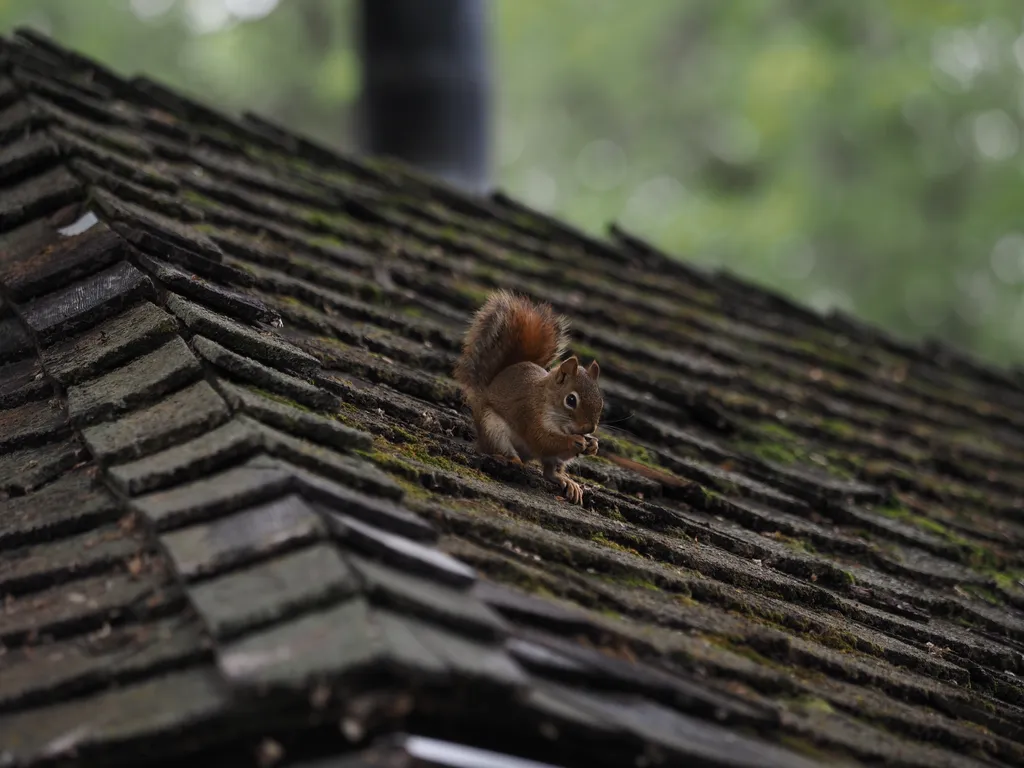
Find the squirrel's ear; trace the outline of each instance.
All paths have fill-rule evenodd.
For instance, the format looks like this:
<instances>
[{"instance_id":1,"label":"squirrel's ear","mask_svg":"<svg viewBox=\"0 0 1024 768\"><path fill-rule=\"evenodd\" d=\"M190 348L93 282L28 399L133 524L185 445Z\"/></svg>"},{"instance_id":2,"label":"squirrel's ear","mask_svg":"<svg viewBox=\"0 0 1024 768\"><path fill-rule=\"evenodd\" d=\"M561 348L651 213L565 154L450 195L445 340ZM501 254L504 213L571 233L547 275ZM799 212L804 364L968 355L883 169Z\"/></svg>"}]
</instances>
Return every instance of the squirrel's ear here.
<instances>
[{"instance_id":1,"label":"squirrel's ear","mask_svg":"<svg viewBox=\"0 0 1024 768\"><path fill-rule=\"evenodd\" d=\"M561 363L557 370L557 380L559 384L565 381L566 377L575 375L579 366L577 357L573 356Z\"/></svg>"},{"instance_id":2,"label":"squirrel's ear","mask_svg":"<svg viewBox=\"0 0 1024 768\"><path fill-rule=\"evenodd\" d=\"M600 372L600 368L597 361L595 360L586 369L588 374L594 381L598 380Z\"/></svg>"}]
</instances>

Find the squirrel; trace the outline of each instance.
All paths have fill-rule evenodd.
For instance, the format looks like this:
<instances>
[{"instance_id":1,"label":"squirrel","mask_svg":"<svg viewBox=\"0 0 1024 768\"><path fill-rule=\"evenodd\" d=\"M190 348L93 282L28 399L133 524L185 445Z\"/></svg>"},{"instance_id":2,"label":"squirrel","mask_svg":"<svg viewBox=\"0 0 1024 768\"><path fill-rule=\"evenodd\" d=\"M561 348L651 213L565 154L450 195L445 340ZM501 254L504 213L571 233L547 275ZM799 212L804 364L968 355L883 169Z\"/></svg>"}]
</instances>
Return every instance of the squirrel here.
<instances>
[{"instance_id":1,"label":"squirrel","mask_svg":"<svg viewBox=\"0 0 1024 768\"><path fill-rule=\"evenodd\" d=\"M567 350L569 321L546 304L535 304L525 297L501 289L491 295L474 316L465 335L462 351L453 372L472 411L480 452L517 464L539 459L546 479L555 483L571 503L582 504L582 486L568 476L566 469L568 462L581 455L596 455L599 442L592 434L597 428L603 407L603 397L598 386L600 369L596 359L584 368L575 355L548 369Z\"/></svg>"}]
</instances>

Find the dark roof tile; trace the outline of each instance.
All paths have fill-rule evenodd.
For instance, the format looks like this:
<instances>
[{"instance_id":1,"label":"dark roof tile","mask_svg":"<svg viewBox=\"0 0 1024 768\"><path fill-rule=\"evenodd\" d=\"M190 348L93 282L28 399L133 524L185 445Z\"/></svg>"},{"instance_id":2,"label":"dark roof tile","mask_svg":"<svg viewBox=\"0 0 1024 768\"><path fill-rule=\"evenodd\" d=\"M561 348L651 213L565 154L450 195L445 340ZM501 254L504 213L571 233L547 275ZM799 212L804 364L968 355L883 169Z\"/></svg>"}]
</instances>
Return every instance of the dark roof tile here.
<instances>
[{"instance_id":1,"label":"dark roof tile","mask_svg":"<svg viewBox=\"0 0 1024 768\"><path fill-rule=\"evenodd\" d=\"M197 379L201 373L201 367L195 357L180 337L176 336L154 351L136 358L122 367L96 378L70 387L67 394L68 410L74 423L80 426L88 425L153 401L157 398Z\"/></svg>"},{"instance_id":2,"label":"dark roof tile","mask_svg":"<svg viewBox=\"0 0 1024 768\"><path fill-rule=\"evenodd\" d=\"M127 618L142 618L153 613L153 609L163 607L167 598L159 580L152 577L140 578L127 574L116 573L86 578L6 601L4 622L0 629L0 641L10 647L46 636L58 637L101 629L105 623L114 623Z\"/></svg>"},{"instance_id":3,"label":"dark roof tile","mask_svg":"<svg viewBox=\"0 0 1024 768\"><path fill-rule=\"evenodd\" d=\"M11 317L0 318L0 362L23 359L32 349L32 341L19 319Z\"/></svg>"},{"instance_id":4,"label":"dark roof tile","mask_svg":"<svg viewBox=\"0 0 1024 768\"><path fill-rule=\"evenodd\" d=\"M205 235L193 227L162 214L120 199L102 190L93 188L93 197L103 212L119 224L141 229L151 234L175 244L184 249L198 253L214 261L220 261L223 255L218 246Z\"/></svg>"},{"instance_id":5,"label":"dark roof tile","mask_svg":"<svg viewBox=\"0 0 1024 768\"><path fill-rule=\"evenodd\" d=\"M120 684L202 658L207 652L202 648L200 626L177 617L148 624L136 624L103 629L81 638L48 644L42 653L38 648L15 649L5 656L4 685L0 695L0 711L57 702L70 690L80 694L116 683Z\"/></svg>"},{"instance_id":6,"label":"dark roof tile","mask_svg":"<svg viewBox=\"0 0 1024 768\"><path fill-rule=\"evenodd\" d=\"M85 455L82 446L74 438L33 448L28 448L0 453L0 499L5 494L19 496L55 479L83 459Z\"/></svg>"},{"instance_id":7,"label":"dark roof tile","mask_svg":"<svg viewBox=\"0 0 1024 768\"><path fill-rule=\"evenodd\" d=\"M227 680L235 685L254 688L264 691L275 688L310 690L320 681L364 670L386 655L387 640L376 632L370 624L367 603L360 597L354 597L339 605L325 610L305 614L298 619L250 634L239 640L224 645L219 652L218 665Z\"/></svg>"},{"instance_id":8,"label":"dark roof tile","mask_svg":"<svg viewBox=\"0 0 1024 768\"><path fill-rule=\"evenodd\" d=\"M120 309L153 294L153 285L143 273L127 262L121 262L85 279L79 284L68 286L34 300L23 307L23 316L26 323L43 343L48 343L59 337L109 317Z\"/></svg>"},{"instance_id":9,"label":"dark roof tile","mask_svg":"<svg viewBox=\"0 0 1024 768\"><path fill-rule=\"evenodd\" d=\"M356 490L393 499L401 498L404 492L399 484L388 474L369 461L351 456L342 455L303 439L297 438L265 425L262 429L263 444L267 452L273 456L299 466L312 472L321 474L348 485Z\"/></svg>"},{"instance_id":10,"label":"dark roof tile","mask_svg":"<svg viewBox=\"0 0 1024 768\"><path fill-rule=\"evenodd\" d=\"M144 549L146 544L142 536L115 525L107 525L61 539L30 545L5 552L0 567L0 593L14 596L47 588L72 579L110 571L130 560L132 556Z\"/></svg>"},{"instance_id":11,"label":"dark roof tile","mask_svg":"<svg viewBox=\"0 0 1024 768\"><path fill-rule=\"evenodd\" d=\"M19 406L31 401L41 399L53 392L51 384L43 378L42 369L38 361L30 358L22 361L5 365L0 365L0 409L8 409Z\"/></svg>"},{"instance_id":12,"label":"dark roof tile","mask_svg":"<svg viewBox=\"0 0 1024 768\"><path fill-rule=\"evenodd\" d=\"M389 486L386 499L359 491L328 478L282 461L272 460L265 465L279 468L289 473L304 496L326 507L367 522L387 531L415 540L432 541L437 537L436 531L420 517L395 503L402 490L397 486ZM255 462L258 466L266 461L259 457ZM368 489L377 492L381 489ZM390 491L397 490L397 494Z\"/></svg>"},{"instance_id":13,"label":"dark roof tile","mask_svg":"<svg viewBox=\"0 0 1024 768\"><path fill-rule=\"evenodd\" d=\"M273 335L258 333L236 321L174 295L168 302L168 308L177 315L196 333L202 333L243 353L256 357L271 355L270 364L283 364L288 368L302 372L311 371L315 361ZM140 263L161 283L173 291L250 323L280 324L280 317L260 300L241 292L214 284L194 273L190 274L174 265L150 256L140 256Z\"/></svg>"},{"instance_id":14,"label":"dark roof tile","mask_svg":"<svg viewBox=\"0 0 1024 768\"><path fill-rule=\"evenodd\" d=\"M356 571L363 583L363 588L375 604L412 615L462 632L484 640L494 640L503 637L507 630L504 620L494 611L473 597L471 591L430 582L416 576L402 573L372 560L349 553L345 559Z\"/></svg>"},{"instance_id":15,"label":"dark roof tile","mask_svg":"<svg viewBox=\"0 0 1024 768\"><path fill-rule=\"evenodd\" d=\"M0 141L6 142L11 141L31 130L32 124L36 119L32 109L26 101L18 101L0 109Z\"/></svg>"},{"instance_id":16,"label":"dark roof tile","mask_svg":"<svg viewBox=\"0 0 1024 768\"><path fill-rule=\"evenodd\" d=\"M33 219L52 212L67 204L80 200L83 196L84 190L77 180L61 165L39 175L35 175L5 190L0 205L0 229L8 230Z\"/></svg>"},{"instance_id":17,"label":"dark roof tile","mask_svg":"<svg viewBox=\"0 0 1024 768\"><path fill-rule=\"evenodd\" d=\"M66 415L58 402L45 400L32 402L7 410L0 411L0 449L5 451L18 448L36 446L62 438L68 435L70 428Z\"/></svg>"},{"instance_id":18,"label":"dark roof tile","mask_svg":"<svg viewBox=\"0 0 1024 768\"><path fill-rule=\"evenodd\" d=\"M209 338L243 355L255 358L268 365L305 376L312 375L318 369L317 361L311 356L273 334L268 332L261 333L252 328L178 296L169 296L167 303L168 309L180 318L191 331ZM260 304L261 309L250 320L261 320L272 313ZM236 313L244 317L247 313Z\"/></svg>"},{"instance_id":19,"label":"dark roof tile","mask_svg":"<svg viewBox=\"0 0 1024 768\"><path fill-rule=\"evenodd\" d=\"M192 338L192 345L198 355L232 376L274 393L296 401L311 408L328 410L335 406L337 401L333 396L312 384L304 380L269 367L257 361L236 353L201 335Z\"/></svg>"},{"instance_id":20,"label":"dark roof tile","mask_svg":"<svg viewBox=\"0 0 1024 768\"><path fill-rule=\"evenodd\" d=\"M192 250L157 234L144 230L135 229L124 224L114 224L115 230L131 243L142 253L153 255L179 266L187 271L224 285L230 285L236 288L247 288L253 285L254 279L250 274L220 261L220 256L213 258L206 254Z\"/></svg>"},{"instance_id":21,"label":"dark roof tile","mask_svg":"<svg viewBox=\"0 0 1024 768\"><path fill-rule=\"evenodd\" d=\"M122 746L157 737L166 748L174 744L165 737L171 732L179 745L190 728L200 724L209 729L212 721L225 715L231 705L230 690L210 668L197 668L154 677L134 684L108 690L95 697L75 699L43 708L32 709L0 719L0 741L13 759L26 762L75 755L82 759ZM168 709L168 702L175 702L176 706Z\"/></svg>"},{"instance_id":22,"label":"dark roof tile","mask_svg":"<svg viewBox=\"0 0 1024 768\"><path fill-rule=\"evenodd\" d=\"M284 494L291 487L292 475L276 466L258 466L250 462L181 486L147 494L134 500L132 506L143 514L158 531L207 520L224 515L246 506L271 500Z\"/></svg>"},{"instance_id":23,"label":"dark roof tile","mask_svg":"<svg viewBox=\"0 0 1024 768\"><path fill-rule=\"evenodd\" d=\"M29 133L22 138L6 144L0 151L0 182L5 184L24 177L27 171L31 171L40 166L50 165L57 157L59 153L58 146L42 133Z\"/></svg>"},{"instance_id":24,"label":"dark roof tile","mask_svg":"<svg viewBox=\"0 0 1024 768\"><path fill-rule=\"evenodd\" d=\"M193 438L226 421L231 413L222 398L206 381L201 380L149 406L129 413L115 420L83 428L82 437L94 457L106 462L121 462L139 457L181 441Z\"/></svg>"},{"instance_id":25,"label":"dark roof tile","mask_svg":"<svg viewBox=\"0 0 1024 768\"><path fill-rule=\"evenodd\" d=\"M321 537L325 531L319 516L297 495L288 495L208 522L177 529L161 537L161 543L171 558L179 575L184 579L190 580L211 575L270 556Z\"/></svg>"},{"instance_id":26,"label":"dark roof tile","mask_svg":"<svg viewBox=\"0 0 1024 768\"><path fill-rule=\"evenodd\" d=\"M421 575L455 587L467 587L473 584L476 577L472 569L436 549L398 535L392 534L348 516L335 512L328 512L326 518L329 527L336 537L344 543L369 555L380 558L383 562L409 572Z\"/></svg>"},{"instance_id":27,"label":"dark roof tile","mask_svg":"<svg viewBox=\"0 0 1024 768\"><path fill-rule=\"evenodd\" d=\"M245 458L256 452L261 445L259 430L243 419L234 419L219 427L187 441L137 460L111 467L110 474L113 481L128 495L133 496L163 488L208 474Z\"/></svg>"},{"instance_id":28,"label":"dark roof tile","mask_svg":"<svg viewBox=\"0 0 1024 768\"><path fill-rule=\"evenodd\" d=\"M218 386L235 409L249 414L252 418L283 431L293 433L325 446L344 451L371 449L372 437L368 434L344 425L338 421L265 395L257 390L232 384L226 381L219 381Z\"/></svg>"},{"instance_id":29,"label":"dark roof tile","mask_svg":"<svg viewBox=\"0 0 1024 768\"><path fill-rule=\"evenodd\" d=\"M65 386L75 384L87 378L92 378L141 354L156 347L162 341L167 340L177 327L174 318L148 301L144 301L77 336L53 345L43 350L42 357L47 373Z\"/></svg>"},{"instance_id":30,"label":"dark roof tile","mask_svg":"<svg viewBox=\"0 0 1024 768\"><path fill-rule=\"evenodd\" d=\"M189 591L192 601L212 633L222 639L232 638L264 626L282 621L315 608L337 602L356 593L359 586L354 573L343 561L335 548L324 544L313 545L197 584Z\"/></svg>"},{"instance_id":31,"label":"dark roof tile","mask_svg":"<svg viewBox=\"0 0 1024 768\"><path fill-rule=\"evenodd\" d=\"M584 694L562 688L548 693L559 697L563 704L577 708L584 713L592 713L606 722L612 722L670 751L678 759L696 761L711 766L754 768L809 768L820 764L786 749L739 734L725 727L687 716L636 697Z\"/></svg>"},{"instance_id":32,"label":"dark roof tile","mask_svg":"<svg viewBox=\"0 0 1024 768\"><path fill-rule=\"evenodd\" d=\"M378 608L372 612L372 621L386 637L393 648L404 648L406 653L418 657L425 653L438 659L456 680L474 682L483 682L493 686L508 687L526 687L527 679L521 668L504 650L503 646L470 638L462 633L453 633L432 622L419 620L413 617Z\"/></svg>"}]
</instances>

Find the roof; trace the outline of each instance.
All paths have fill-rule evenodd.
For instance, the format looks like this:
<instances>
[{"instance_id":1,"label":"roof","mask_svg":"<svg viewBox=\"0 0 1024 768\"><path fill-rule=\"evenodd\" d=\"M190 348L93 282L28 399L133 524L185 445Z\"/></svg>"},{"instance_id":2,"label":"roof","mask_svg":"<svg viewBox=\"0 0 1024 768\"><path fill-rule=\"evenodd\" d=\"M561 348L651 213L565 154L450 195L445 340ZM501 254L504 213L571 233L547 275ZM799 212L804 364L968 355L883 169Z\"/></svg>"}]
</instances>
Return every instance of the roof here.
<instances>
[{"instance_id":1,"label":"roof","mask_svg":"<svg viewBox=\"0 0 1024 768\"><path fill-rule=\"evenodd\" d=\"M726 273L697 270L618 230L601 242L504 197L471 198L393 164L343 157L255 117L229 118L143 78L128 80L29 31L4 40L0 53L0 627L0 765L66 762L176 764L199 755L264 765L522 765L498 754L560 766L688 765L733 766L885 765L960 768L1024 763L1024 588L1024 380L939 345L912 346L840 314L816 314ZM571 316L575 352L600 359L607 414L600 456L578 463L587 488L582 508L559 500L537 470L502 465L473 451L471 421L450 374L467 318L492 288L518 288Z\"/></svg>"}]
</instances>

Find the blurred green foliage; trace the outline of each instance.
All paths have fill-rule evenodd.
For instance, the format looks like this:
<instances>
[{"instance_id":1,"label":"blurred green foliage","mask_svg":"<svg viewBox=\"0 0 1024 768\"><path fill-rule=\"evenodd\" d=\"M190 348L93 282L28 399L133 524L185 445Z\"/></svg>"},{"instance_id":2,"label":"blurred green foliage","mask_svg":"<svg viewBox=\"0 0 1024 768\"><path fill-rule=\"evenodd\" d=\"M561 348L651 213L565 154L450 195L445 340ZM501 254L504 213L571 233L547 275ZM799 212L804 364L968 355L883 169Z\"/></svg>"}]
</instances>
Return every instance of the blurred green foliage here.
<instances>
[{"instance_id":1,"label":"blurred green foliage","mask_svg":"<svg viewBox=\"0 0 1024 768\"><path fill-rule=\"evenodd\" d=\"M612 220L687 259L724 266L823 309L839 307L913 338L935 336L1003 363L1024 361L1024 158L1020 131L1024 107L1024 8L1016 0L649 0L494 0L498 103L495 169L498 186L598 233ZM349 0L0 0L0 26L28 23L126 73L143 72L231 111L256 111L342 148L352 149L352 104L359 91L359 62L353 47Z\"/></svg>"}]
</instances>

